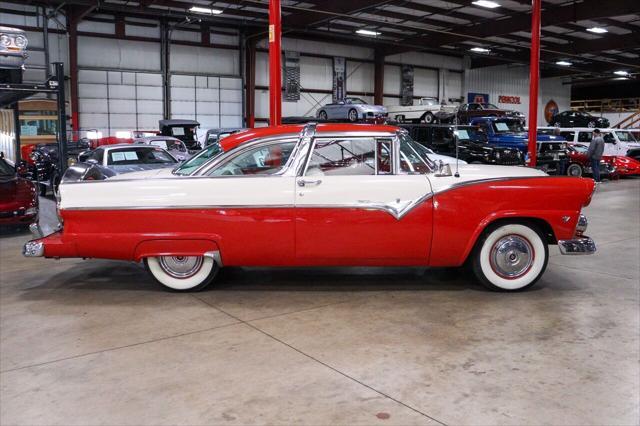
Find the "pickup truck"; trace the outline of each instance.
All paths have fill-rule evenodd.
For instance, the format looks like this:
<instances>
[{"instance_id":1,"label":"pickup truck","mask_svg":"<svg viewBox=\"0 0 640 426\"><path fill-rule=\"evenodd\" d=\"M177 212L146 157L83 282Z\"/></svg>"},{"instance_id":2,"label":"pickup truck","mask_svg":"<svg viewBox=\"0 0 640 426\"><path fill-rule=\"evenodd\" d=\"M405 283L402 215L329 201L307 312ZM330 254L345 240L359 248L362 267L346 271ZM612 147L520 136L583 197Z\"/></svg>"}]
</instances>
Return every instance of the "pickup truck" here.
<instances>
[{"instance_id":1,"label":"pickup truck","mask_svg":"<svg viewBox=\"0 0 640 426\"><path fill-rule=\"evenodd\" d=\"M454 113L455 106L451 106L441 105L436 98L430 97L420 98L417 105L404 106L396 105L387 107L388 116L398 122L421 122L429 124L433 123L437 121L437 113L444 110L450 113Z\"/></svg>"},{"instance_id":2,"label":"pickup truck","mask_svg":"<svg viewBox=\"0 0 640 426\"><path fill-rule=\"evenodd\" d=\"M528 150L528 134L520 119L507 117L479 117L471 119L471 124L486 135L488 143L493 146L519 149L525 155ZM537 133L537 167L549 173L564 174L569 157L568 148L564 137Z\"/></svg>"}]
</instances>

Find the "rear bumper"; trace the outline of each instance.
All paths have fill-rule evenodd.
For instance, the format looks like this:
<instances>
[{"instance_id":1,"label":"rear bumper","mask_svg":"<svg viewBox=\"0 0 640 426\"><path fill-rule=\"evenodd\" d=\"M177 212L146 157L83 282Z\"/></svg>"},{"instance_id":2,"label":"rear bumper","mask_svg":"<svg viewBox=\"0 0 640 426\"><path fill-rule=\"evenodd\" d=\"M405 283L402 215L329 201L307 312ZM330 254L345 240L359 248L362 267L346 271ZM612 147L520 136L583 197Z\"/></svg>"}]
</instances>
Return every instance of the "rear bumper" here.
<instances>
[{"instance_id":1,"label":"rear bumper","mask_svg":"<svg viewBox=\"0 0 640 426\"><path fill-rule=\"evenodd\" d=\"M558 246L562 255L588 255L596 253L596 246L594 241L588 237L584 236L578 238L567 240L562 240L558 241Z\"/></svg>"}]
</instances>

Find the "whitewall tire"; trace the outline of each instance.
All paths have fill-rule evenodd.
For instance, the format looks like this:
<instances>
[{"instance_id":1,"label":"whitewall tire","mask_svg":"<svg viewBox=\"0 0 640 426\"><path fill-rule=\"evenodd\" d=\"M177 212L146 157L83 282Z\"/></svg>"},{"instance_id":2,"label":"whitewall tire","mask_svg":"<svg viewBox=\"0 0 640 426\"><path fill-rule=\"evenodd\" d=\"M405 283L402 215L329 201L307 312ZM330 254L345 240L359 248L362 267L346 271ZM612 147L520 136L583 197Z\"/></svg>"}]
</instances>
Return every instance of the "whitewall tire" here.
<instances>
[{"instance_id":1,"label":"whitewall tire","mask_svg":"<svg viewBox=\"0 0 640 426\"><path fill-rule=\"evenodd\" d=\"M532 285L541 277L545 270L548 262L548 247L546 242L537 230L531 226L520 224L506 224L492 229L482 237L473 253L472 265L475 274L481 283L492 290L507 291L515 291L522 290Z\"/></svg>"},{"instance_id":2,"label":"whitewall tire","mask_svg":"<svg viewBox=\"0 0 640 426\"><path fill-rule=\"evenodd\" d=\"M571 163L567 168L567 175L570 176L576 177L580 177L583 175L583 171L582 166L576 163Z\"/></svg>"},{"instance_id":3,"label":"whitewall tire","mask_svg":"<svg viewBox=\"0 0 640 426\"><path fill-rule=\"evenodd\" d=\"M158 257L149 257L144 259L145 266L151 274L160 284L169 289L176 291L198 291L204 288L212 282L219 271L219 267L213 258L204 256L160 256Z\"/></svg>"}]
</instances>

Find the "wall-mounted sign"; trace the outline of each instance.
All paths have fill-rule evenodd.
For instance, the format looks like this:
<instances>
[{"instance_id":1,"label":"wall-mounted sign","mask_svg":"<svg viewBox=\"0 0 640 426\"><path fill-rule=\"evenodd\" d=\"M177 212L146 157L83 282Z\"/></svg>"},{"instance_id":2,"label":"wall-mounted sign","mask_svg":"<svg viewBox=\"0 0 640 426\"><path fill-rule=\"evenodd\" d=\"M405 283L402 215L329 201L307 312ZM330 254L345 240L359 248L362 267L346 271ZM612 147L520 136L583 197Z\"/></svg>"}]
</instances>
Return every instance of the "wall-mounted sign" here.
<instances>
[{"instance_id":1,"label":"wall-mounted sign","mask_svg":"<svg viewBox=\"0 0 640 426\"><path fill-rule=\"evenodd\" d=\"M300 100L300 57L299 52L289 51L285 51L284 54L285 61L284 62L284 78L285 82L284 93L284 101L289 102L294 102Z\"/></svg>"},{"instance_id":2,"label":"wall-mounted sign","mask_svg":"<svg viewBox=\"0 0 640 426\"><path fill-rule=\"evenodd\" d=\"M333 88L332 101L335 102L342 100L346 97L346 61L344 57L333 57Z\"/></svg>"},{"instance_id":3,"label":"wall-mounted sign","mask_svg":"<svg viewBox=\"0 0 640 426\"><path fill-rule=\"evenodd\" d=\"M552 117L559 112L559 108L557 104L554 100L549 100L545 106L544 111L544 115L547 122L552 122L550 121L554 118Z\"/></svg>"},{"instance_id":4,"label":"wall-mounted sign","mask_svg":"<svg viewBox=\"0 0 640 426\"><path fill-rule=\"evenodd\" d=\"M489 94L477 93L469 92L468 95L467 100L468 98L468 103L489 103Z\"/></svg>"},{"instance_id":5,"label":"wall-mounted sign","mask_svg":"<svg viewBox=\"0 0 640 426\"><path fill-rule=\"evenodd\" d=\"M414 67L411 65L404 65L404 63L401 67L401 72L402 76L401 81L401 92L400 105L404 106L408 106L413 105L414 79Z\"/></svg>"},{"instance_id":6,"label":"wall-mounted sign","mask_svg":"<svg viewBox=\"0 0 640 426\"><path fill-rule=\"evenodd\" d=\"M510 96L500 95L498 98L498 103L509 104L521 104L521 100L520 96Z\"/></svg>"}]
</instances>

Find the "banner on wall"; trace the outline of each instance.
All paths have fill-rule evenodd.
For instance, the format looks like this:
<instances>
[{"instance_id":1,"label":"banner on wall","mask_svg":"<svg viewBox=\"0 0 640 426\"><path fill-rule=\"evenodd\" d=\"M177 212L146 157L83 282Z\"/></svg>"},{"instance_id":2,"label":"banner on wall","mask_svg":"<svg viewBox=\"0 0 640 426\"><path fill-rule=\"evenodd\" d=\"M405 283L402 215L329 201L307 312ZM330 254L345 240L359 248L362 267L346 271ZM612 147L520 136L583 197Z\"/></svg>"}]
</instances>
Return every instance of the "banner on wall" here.
<instances>
[{"instance_id":1,"label":"banner on wall","mask_svg":"<svg viewBox=\"0 0 640 426\"><path fill-rule=\"evenodd\" d=\"M469 92L468 95L467 100L468 98L468 103L489 103L489 94L477 93Z\"/></svg>"},{"instance_id":2,"label":"banner on wall","mask_svg":"<svg viewBox=\"0 0 640 426\"><path fill-rule=\"evenodd\" d=\"M300 57L299 52L289 51L284 51L284 76L285 80L284 89L284 101L289 102L295 102L300 100Z\"/></svg>"},{"instance_id":3,"label":"banner on wall","mask_svg":"<svg viewBox=\"0 0 640 426\"><path fill-rule=\"evenodd\" d=\"M545 120L549 123L551 122L555 114L559 113L559 108L557 103L552 99L546 103L544 110L544 114Z\"/></svg>"},{"instance_id":4,"label":"banner on wall","mask_svg":"<svg viewBox=\"0 0 640 426\"><path fill-rule=\"evenodd\" d=\"M401 65L401 76L400 105L405 106L409 106L413 105L414 78L414 67L411 65Z\"/></svg>"},{"instance_id":5,"label":"banner on wall","mask_svg":"<svg viewBox=\"0 0 640 426\"><path fill-rule=\"evenodd\" d=\"M346 72L346 61L344 57L333 57L333 86L332 101L335 102L342 100L346 97L346 81L347 77Z\"/></svg>"}]
</instances>

